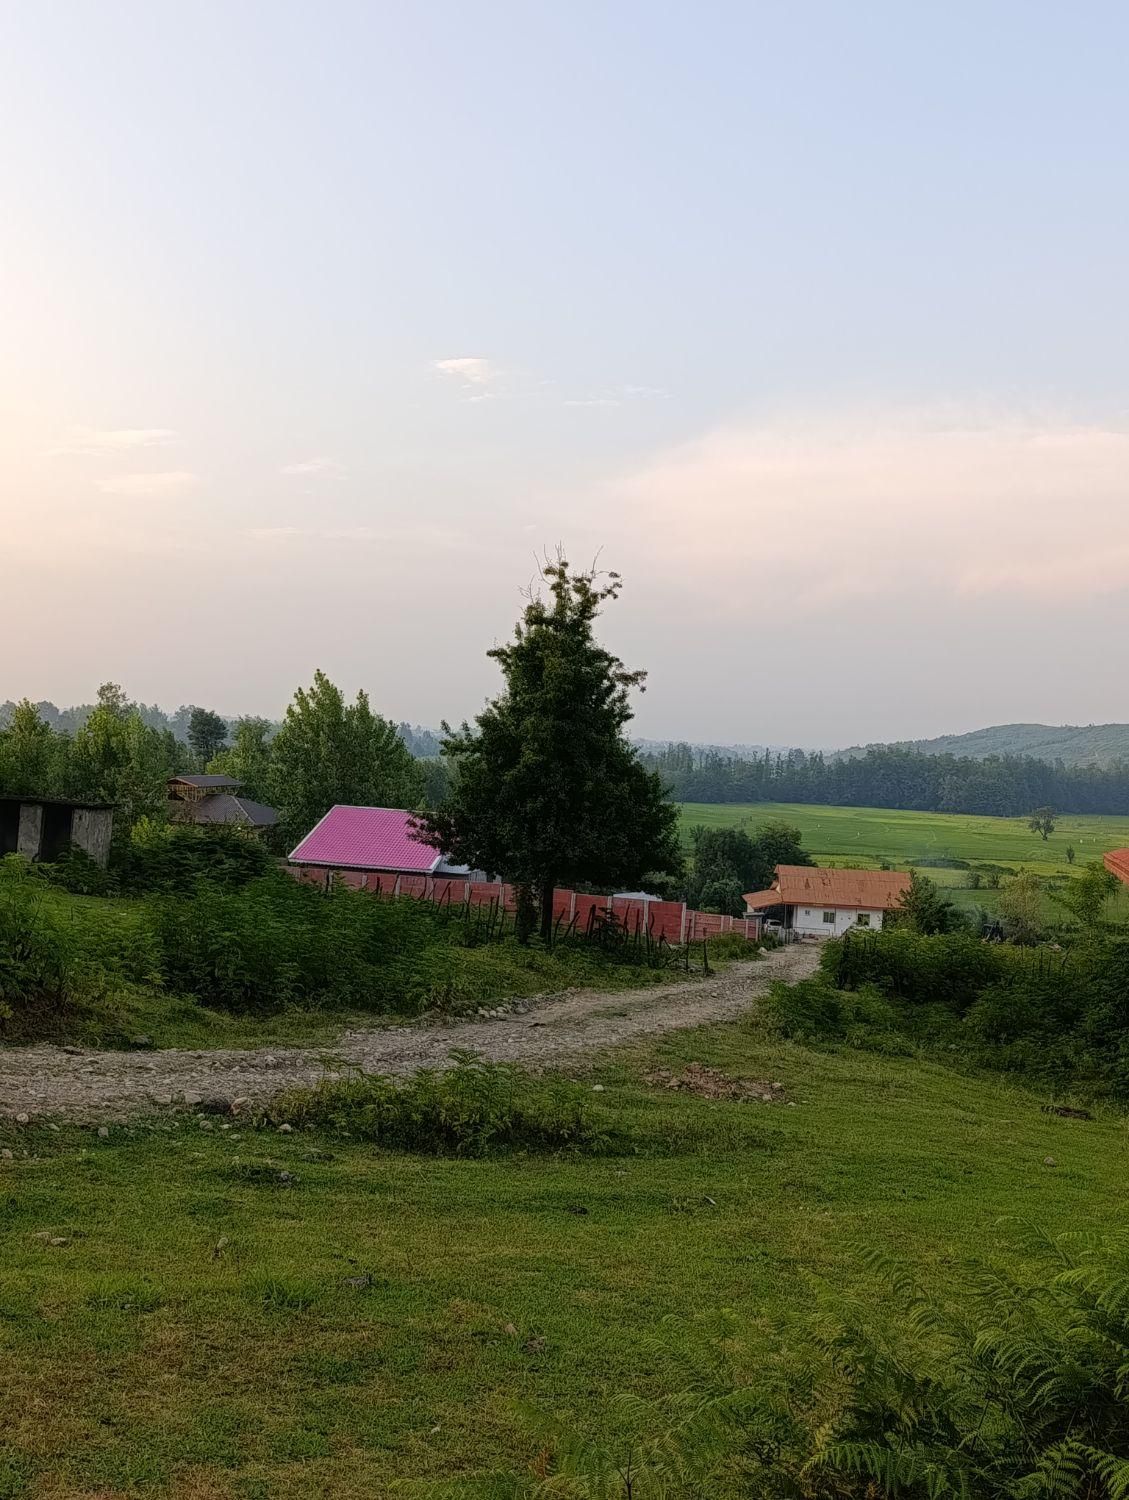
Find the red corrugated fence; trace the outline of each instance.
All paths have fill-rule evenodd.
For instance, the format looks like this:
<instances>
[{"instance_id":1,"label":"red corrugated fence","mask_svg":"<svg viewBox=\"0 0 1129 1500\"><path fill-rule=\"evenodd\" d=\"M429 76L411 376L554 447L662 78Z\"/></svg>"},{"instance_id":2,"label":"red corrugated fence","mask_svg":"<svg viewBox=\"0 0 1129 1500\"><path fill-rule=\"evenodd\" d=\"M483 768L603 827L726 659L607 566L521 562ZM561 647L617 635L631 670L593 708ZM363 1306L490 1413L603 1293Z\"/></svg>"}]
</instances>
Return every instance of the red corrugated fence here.
<instances>
[{"instance_id":1,"label":"red corrugated fence","mask_svg":"<svg viewBox=\"0 0 1129 1500\"><path fill-rule=\"evenodd\" d=\"M609 915L630 933L647 932L654 941L663 938L670 944L692 942L732 932L752 940L760 937L760 919L697 912L680 902L622 898L557 889L553 901L554 922L581 932L587 931L594 913ZM350 889L365 890L381 895L422 899L453 905L487 906L499 902L506 911L516 910L516 894L513 886L496 882L476 882L452 878L344 870L320 866L286 866L296 880L326 887L335 877Z\"/></svg>"}]
</instances>

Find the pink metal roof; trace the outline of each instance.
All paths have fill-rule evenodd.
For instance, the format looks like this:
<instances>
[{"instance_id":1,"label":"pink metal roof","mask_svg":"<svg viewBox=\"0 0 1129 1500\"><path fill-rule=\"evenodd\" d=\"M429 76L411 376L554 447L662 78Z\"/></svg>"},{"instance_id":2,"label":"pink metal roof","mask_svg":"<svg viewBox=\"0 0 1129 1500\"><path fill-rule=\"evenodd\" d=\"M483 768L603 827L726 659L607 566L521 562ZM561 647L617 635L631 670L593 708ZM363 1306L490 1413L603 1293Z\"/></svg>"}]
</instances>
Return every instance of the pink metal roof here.
<instances>
[{"instance_id":1,"label":"pink metal roof","mask_svg":"<svg viewBox=\"0 0 1129 1500\"><path fill-rule=\"evenodd\" d=\"M410 831L411 814L402 810L342 805L335 805L288 856L291 862L353 868L427 874L434 870L441 860L439 852L419 841Z\"/></svg>"}]
</instances>

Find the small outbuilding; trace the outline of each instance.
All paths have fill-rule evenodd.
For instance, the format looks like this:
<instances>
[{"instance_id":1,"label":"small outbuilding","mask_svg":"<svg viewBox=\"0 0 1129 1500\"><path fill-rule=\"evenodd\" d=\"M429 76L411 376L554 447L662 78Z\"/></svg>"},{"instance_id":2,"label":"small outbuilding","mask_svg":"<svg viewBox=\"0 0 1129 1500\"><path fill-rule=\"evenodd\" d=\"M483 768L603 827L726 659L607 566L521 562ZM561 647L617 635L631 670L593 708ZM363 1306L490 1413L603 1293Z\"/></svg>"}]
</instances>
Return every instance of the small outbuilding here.
<instances>
[{"instance_id":1,"label":"small outbuilding","mask_svg":"<svg viewBox=\"0 0 1129 1500\"><path fill-rule=\"evenodd\" d=\"M257 831L273 826L278 822L278 814L275 809L243 796L240 791L241 783L236 779L221 774L178 775L168 781L169 816L172 821L214 826L223 824L242 827Z\"/></svg>"},{"instance_id":2,"label":"small outbuilding","mask_svg":"<svg viewBox=\"0 0 1129 1500\"><path fill-rule=\"evenodd\" d=\"M33 862L54 862L70 848L80 849L99 865L105 867L109 857L113 818L113 805L56 798L0 796L0 855L18 854Z\"/></svg>"},{"instance_id":3,"label":"small outbuilding","mask_svg":"<svg viewBox=\"0 0 1129 1500\"><path fill-rule=\"evenodd\" d=\"M777 865L773 887L763 891L748 893L744 896L747 916L769 916L777 910L782 928L798 937L833 937L855 928L881 930L886 913L897 908L911 883L909 874L901 872Z\"/></svg>"}]
</instances>

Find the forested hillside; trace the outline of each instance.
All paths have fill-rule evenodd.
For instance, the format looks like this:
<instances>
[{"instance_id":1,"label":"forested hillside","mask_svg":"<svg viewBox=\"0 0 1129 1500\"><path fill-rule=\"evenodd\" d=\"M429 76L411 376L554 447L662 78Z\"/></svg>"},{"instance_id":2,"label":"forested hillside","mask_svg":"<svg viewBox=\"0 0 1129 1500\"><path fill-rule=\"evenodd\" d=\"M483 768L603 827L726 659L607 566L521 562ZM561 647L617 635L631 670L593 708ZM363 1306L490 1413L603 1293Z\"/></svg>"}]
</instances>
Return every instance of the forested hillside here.
<instances>
[{"instance_id":1,"label":"forested hillside","mask_svg":"<svg viewBox=\"0 0 1129 1500\"><path fill-rule=\"evenodd\" d=\"M1039 806L1050 806L1061 812L1129 814L1129 763L1104 768L1055 765L1030 757L1004 756L979 760L953 755L930 755L905 747L875 747L849 758L829 758L820 753L797 751L751 759L699 751L683 743L643 758L662 775L677 801L727 803L788 802L1017 816Z\"/></svg>"},{"instance_id":2,"label":"forested hillside","mask_svg":"<svg viewBox=\"0 0 1129 1500\"><path fill-rule=\"evenodd\" d=\"M992 756L1027 756L1072 767L1096 765L1106 766L1129 760L1129 723L1092 724L1084 726L1013 723L987 727L963 734L903 742L897 746L933 755L951 754L962 757L981 758ZM856 746L837 754L856 758L871 748L894 748L890 746Z\"/></svg>"}]
</instances>

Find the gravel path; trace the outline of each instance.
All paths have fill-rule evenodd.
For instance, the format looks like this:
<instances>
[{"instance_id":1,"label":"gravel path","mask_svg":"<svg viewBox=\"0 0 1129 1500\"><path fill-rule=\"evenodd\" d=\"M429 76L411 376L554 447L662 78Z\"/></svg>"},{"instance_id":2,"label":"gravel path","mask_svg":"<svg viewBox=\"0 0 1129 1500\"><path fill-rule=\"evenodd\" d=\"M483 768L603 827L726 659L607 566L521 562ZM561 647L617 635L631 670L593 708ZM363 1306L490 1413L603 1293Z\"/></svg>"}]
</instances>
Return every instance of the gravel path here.
<instances>
[{"instance_id":1,"label":"gravel path","mask_svg":"<svg viewBox=\"0 0 1129 1500\"><path fill-rule=\"evenodd\" d=\"M390 1074L406 1074L421 1067L443 1065L454 1048L470 1049L491 1060L557 1064L621 1043L683 1027L734 1019L746 1011L776 978L793 981L813 972L818 962L817 948L798 945L777 951L757 963L737 964L714 977L628 992L575 991L530 1001L528 1012L494 1019L363 1028L344 1032L332 1048L122 1052L39 1046L0 1052L0 1115L41 1114L91 1120L118 1119L160 1107L198 1104L215 1098L261 1100L284 1088L355 1068Z\"/></svg>"}]
</instances>

